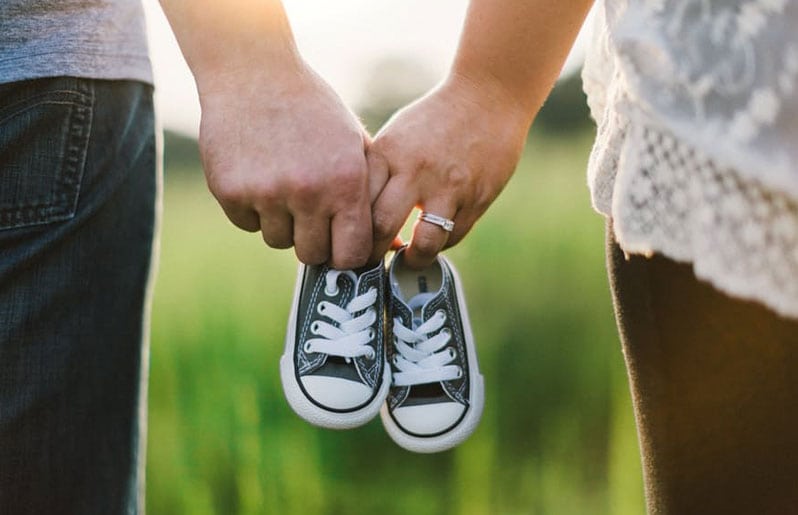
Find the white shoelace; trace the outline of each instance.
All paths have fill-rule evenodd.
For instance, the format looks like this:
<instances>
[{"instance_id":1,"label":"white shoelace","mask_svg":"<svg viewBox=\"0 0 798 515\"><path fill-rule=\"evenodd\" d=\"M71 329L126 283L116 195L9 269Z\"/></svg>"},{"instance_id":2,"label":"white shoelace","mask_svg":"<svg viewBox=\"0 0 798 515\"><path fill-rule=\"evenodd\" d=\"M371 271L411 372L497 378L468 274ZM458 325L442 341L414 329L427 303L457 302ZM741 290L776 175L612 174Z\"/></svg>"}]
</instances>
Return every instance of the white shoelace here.
<instances>
[{"instance_id":1,"label":"white shoelace","mask_svg":"<svg viewBox=\"0 0 798 515\"><path fill-rule=\"evenodd\" d=\"M335 324L320 319L312 323L310 333L320 337L307 340L304 346L305 353L323 353L329 355L343 357L348 361L355 357L366 356L373 359L375 354L373 348L367 345L376 335L372 325L377 319L376 311L373 307L377 299L378 294L377 289L372 287L365 293L355 297L343 308L326 301L317 304L317 312L324 317L332 320ZM358 283L355 272L349 271L328 270L325 277L325 292L330 296L338 295L339 289L337 282L340 275L344 275L352 280L354 286ZM364 312L355 318L354 314L361 311Z\"/></svg>"},{"instance_id":2,"label":"white shoelace","mask_svg":"<svg viewBox=\"0 0 798 515\"><path fill-rule=\"evenodd\" d=\"M414 313L412 328L405 327L399 318L394 319L393 329L396 351L393 362L398 371L393 374L394 386L408 386L456 379L462 377L462 370L459 366L450 364L456 357L456 351L451 347L445 347L451 338L450 330L443 327L447 317L443 310L438 311L424 323L414 314L436 294L432 293L422 293L411 298L408 305ZM428 336L440 329L434 336Z\"/></svg>"}]
</instances>

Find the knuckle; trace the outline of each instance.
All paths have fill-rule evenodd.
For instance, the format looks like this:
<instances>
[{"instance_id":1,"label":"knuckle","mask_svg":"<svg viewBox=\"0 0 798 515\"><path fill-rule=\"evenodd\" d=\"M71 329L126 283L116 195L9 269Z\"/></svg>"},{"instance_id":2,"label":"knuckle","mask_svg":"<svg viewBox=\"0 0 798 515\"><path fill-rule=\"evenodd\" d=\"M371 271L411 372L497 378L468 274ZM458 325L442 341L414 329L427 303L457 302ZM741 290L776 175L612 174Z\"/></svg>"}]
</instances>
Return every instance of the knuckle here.
<instances>
[{"instance_id":1,"label":"knuckle","mask_svg":"<svg viewBox=\"0 0 798 515\"><path fill-rule=\"evenodd\" d=\"M448 185L454 190L462 192L467 194L472 192L473 188L473 184L471 180L471 177L467 168L460 166L455 166L449 168L446 172L446 180Z\"/></svg>"},{"instance_id":2,"label":"knuckle","mask_svg":"<svg viewBox=\"0 0 798 515\"><path fill-rule=\"evenodd\" d=\"M302 171L293 174L291 180L291 192L300 199L307 200L308 202L315 201L323 189L323 185L317 174Z\"/></svg>"},{"instance_id":3,"label":"knuckle","mask_svg":"<svg viewBox=\"0 0 798 515\"><path fill-rule=\"evenodd\" d=\"M366 177L365 168L356 163L350 163L340 166L336 171L335 180L348 186L362 183Z\"/></svg>"},{"instance_id":4,"label":"knuckle","mask_svg":"<svg viewBox=\"0 0 798 515\"><path fill-rule=\"evenodd\" d=\"M264 181L258 184L255 195L257 196L258 204L264 206L270 206L279 203L283 197L282 192L278 184L273 181Z\"/></svg>"},{"instance_id":5,"label":"knuckle","mask_svg":"<svg viewBox=\"0 0 798 515\"><path fill-rule=\"evenodd\" d=\"M491 199L483 196L476 196L472 201L470 206L470 210L479 215L483 213L487 210L491 203Z\"/></svg>"},{"instance_id":6,"label":"knuckle","mask_svg":"<svg viewBox=\"0 0 798 515\"><path fill-rule=\"evenodd\" d=\"M436 162L428 153L424 152L420 152L415 155L410 168L417 172L420 171L429 172L435 170L436 166Z\"/></svg>"}]
</instances>

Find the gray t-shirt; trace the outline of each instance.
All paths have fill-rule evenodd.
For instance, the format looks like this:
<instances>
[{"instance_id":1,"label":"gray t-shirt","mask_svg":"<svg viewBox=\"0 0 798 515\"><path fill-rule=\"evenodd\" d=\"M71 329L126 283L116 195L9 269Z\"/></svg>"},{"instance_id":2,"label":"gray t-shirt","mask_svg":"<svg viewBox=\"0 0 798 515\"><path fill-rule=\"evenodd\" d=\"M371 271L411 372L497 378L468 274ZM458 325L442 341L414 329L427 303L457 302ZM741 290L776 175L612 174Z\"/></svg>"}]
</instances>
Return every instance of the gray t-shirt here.
<instances>
[{"instance_id":1,"label":"gray t-shirt","mask_svg":"<svg viewBox=\"0 0 798 515\"><path fill-rule=\"evenodd\" d=\"M102 79L130 79L152 83L152 72L147 50L146 32L143 8L140 0L0 0L0 83L54 76L71 76Z\"/></svg>"}]
</instances>

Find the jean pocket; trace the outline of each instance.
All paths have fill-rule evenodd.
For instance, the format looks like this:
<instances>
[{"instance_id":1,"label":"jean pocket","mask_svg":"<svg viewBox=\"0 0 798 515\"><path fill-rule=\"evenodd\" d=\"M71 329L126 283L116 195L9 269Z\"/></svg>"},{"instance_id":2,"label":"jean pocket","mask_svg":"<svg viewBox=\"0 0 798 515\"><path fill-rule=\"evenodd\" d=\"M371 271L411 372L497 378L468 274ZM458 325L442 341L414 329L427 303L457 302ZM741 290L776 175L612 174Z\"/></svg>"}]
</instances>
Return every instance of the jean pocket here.
<instances>
[{"instance_id":1,"label":"jean pocket","mask_svg":"<svg viewBox=\"0 0 798 515\"><path fill-rule=\"evenodd\" d=\"M0 97L0 230L18 228L67 220L75 216L91 127L93 101L89 82L70 78L54 78L3 85Z\"/></svg>"}]
</instances>

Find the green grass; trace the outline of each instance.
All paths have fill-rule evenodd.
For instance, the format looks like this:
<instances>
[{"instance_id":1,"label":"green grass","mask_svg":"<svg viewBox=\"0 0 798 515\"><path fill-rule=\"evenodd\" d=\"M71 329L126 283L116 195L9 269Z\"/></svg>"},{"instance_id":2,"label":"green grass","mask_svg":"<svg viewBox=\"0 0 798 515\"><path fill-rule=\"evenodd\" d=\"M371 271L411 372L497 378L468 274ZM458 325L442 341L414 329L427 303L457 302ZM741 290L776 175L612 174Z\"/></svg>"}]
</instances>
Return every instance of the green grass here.
<instances>
[{"instance_id":1,"label":"green grass","mask_svg":"<svg viewBox=\"0 0 798 515\"><path fill-rule=\"evenodd\" d=\"M481 426L467 442L455 450L435 455L415 455L399 449L384 433L378 420L353 431L337 432L313 428L292 414L281 392L278 366L296 269L292 252L268 250L258 236L237 230L228 222L205 188L201 171L167 170L160 271L155 294L151 359L147 505L149 515L256 514L592 514L635 515L643 512L639 461L631 410L603 265L603 220L591 210L584 175L590 134L568 140L533 137L519 169L504 193L461 245L449 252L464 281L486 387L486 406Z\"/></svg>"}]
</instances>

